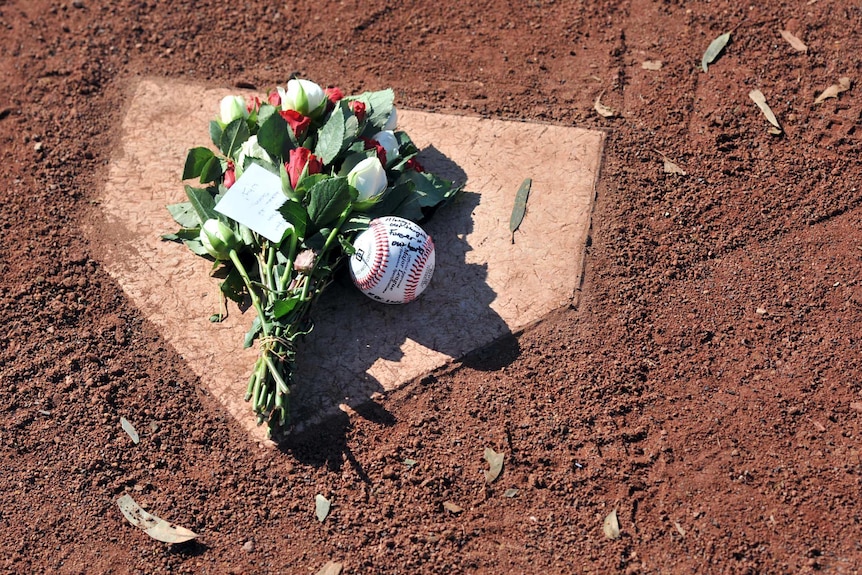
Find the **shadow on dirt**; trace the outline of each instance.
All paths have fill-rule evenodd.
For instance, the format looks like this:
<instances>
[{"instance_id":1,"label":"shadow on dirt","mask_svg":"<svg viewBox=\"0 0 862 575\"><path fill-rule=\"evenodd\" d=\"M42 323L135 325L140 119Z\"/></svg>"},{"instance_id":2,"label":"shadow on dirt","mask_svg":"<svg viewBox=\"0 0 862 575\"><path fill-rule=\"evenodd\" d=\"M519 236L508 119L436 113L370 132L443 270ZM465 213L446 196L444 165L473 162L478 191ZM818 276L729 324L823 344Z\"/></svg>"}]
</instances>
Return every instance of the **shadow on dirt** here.
<instances>
[{"instance_id":1,"label":"shadow on dirt","mask_svg":"<svg viewBox=\"0 0 862 575\"><path fill-rule=\"evenodd\" d=\"M442 207L423 226L435 240L437 260L433 279L427 291L416 301L404 306L383 305L373 301L356 290L347 274L342 272L321 301L315 316L315 329L300 345L292 404L293 432L279 441L280 448L306 463L338 469L348 461L361 476L365 476L346 446L346 437L352 424L342 407L367 421L385 427L396 424L395 416L371 398L422 374L402 371L406 350L417 344L431 353L442 354L478 370L496 370L514 361L520 353L519 342L490 304L498 297L487 283L487 264L469 262L468 254L473 250L467 239L473 228L473 214L481 199L481 194L464 190L452 203ZM462 169L432 147L423 150L419 157L425 169L461 185L470 186ZM372 376L371 372L384 375L385 379Z\"/></svg>"}]
</instances>

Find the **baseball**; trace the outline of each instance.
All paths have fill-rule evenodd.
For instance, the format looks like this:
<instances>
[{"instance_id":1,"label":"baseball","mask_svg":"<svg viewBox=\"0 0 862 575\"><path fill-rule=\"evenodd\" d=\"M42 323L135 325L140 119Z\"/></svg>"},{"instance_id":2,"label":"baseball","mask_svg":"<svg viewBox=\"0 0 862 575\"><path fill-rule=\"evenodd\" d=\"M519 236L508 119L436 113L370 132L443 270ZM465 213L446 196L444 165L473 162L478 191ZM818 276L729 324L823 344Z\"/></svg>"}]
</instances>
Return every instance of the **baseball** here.
<instances>
[{"instance_id":1,"label":"baseball","mask_svg":"<svg viewBox=\"0 0 862 575\"><path fill-rule=\"evenodd\" d=\"M354 284L367 296L379 302L390 304L402 304L410 302L420 295L430 282L435 266L435 249L431 237L418 225L406 219L393 216L372 219L368 229L359 234L354 243L355 253L350 257L349 268Z\"/></svg>"}]
</instances>

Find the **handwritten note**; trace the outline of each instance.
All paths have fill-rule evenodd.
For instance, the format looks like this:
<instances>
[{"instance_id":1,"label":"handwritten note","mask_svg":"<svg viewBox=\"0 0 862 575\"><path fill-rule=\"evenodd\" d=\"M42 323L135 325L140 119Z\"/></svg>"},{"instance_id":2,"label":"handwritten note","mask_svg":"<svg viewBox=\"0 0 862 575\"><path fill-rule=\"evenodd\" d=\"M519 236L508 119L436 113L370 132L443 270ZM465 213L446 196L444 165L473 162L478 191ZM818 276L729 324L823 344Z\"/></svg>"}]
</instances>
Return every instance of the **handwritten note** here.
<instances>
[{"instance_id":1,"label":"handwritten note","mask_svg":"<svg viewBox=\"0 0 862 575\"><path fill-rule=\"evenodd\" d=\"M233 219L273 242L280 242L289 226L278 210L287 199L282 192L281 178L256 164L251 164L217 204L215 210Z\"/></svg>"}]
</instances>

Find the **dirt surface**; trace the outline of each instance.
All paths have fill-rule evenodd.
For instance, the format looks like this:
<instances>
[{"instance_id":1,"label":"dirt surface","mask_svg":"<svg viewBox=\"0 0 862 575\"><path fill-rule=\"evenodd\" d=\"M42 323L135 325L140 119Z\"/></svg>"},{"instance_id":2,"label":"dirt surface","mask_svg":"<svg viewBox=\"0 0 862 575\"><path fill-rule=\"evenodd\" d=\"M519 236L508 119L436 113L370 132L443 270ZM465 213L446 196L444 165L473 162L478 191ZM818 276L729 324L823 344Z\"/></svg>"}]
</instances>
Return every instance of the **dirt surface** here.
<instances>
[{"instance_id":1,"label":"dirt surface","mask_svg":"<svg viewBox=\"0 0 862 575\"><path fill-rule=\"evenodd\" d=\"M860 143L862 56L862 8L851 0L747 4L722 0L707 2L435 2L433 10L413 2L269 3L0 0L0 181L3 185L0 232L0 571L17 573L316 573L330 560L343 564L343 573L754 573L857 572L862 568L860 335L862 331ZM607 129L605 157L579 307L556 311L540 324L285 443L277 452L253 445L97 263L102 244L84 239L81 226L99 221L98 195L132 81L139 76L177 78L218 86L272 87L294 72L350 92L393 86L401 107ZM174 546L156 542L126 522L114 501L126 492L154 513L201 534L197 541ZM732 29L731 43L706 74L698 67L710 40ZM503 473L492 485L484 484L484 448L506 453ZM785 131L777 137L747 94L761 89ZM850 90L816 105L815 96L845 75L853 80ZM322 524L314 516L314 495L330 497L333 510ZM601 522L616 509L621 537L606 539ZM142 441L135 447L120 426L121 415L138 425ZM807 53L797 52L778 32L786 28L807 44ZM620 116L604 119L593 110L598 96ZM665 173L662 153L688 175ZM663 62L660 70L643 69L646 60Z\"/></svg>"}]
</instances>

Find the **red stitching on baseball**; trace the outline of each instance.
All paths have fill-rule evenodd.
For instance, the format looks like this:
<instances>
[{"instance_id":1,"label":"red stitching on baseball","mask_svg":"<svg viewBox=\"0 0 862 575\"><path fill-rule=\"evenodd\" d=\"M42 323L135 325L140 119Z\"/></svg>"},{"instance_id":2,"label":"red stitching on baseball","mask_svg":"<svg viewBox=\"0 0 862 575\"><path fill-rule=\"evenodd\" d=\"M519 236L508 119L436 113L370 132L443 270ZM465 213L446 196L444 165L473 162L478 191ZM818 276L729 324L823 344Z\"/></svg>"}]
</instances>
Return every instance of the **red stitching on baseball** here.
<instances>
[{"instance_id":1,"label":"red stitching on baseball","mask_svg":"<svg viewBox=\"0 0 862 575\"><path fill-rule=\"evenodd\" d=\"M388 234L384 225L377 221L371 223L370 228L374 234L375 246L375 255L373 263L370 265L368 273L364 277L356 279L357 286L364 291L374 288L382 279L387 267L388 261Z\"/></svg>"},{"instance_id":2,"label":"red stitching on baseball","mask_svg":"<svg viewBox=\"0 0 862 575\"><path fill-rule=\"evenodd\" d=\"M406 280L404 297L405 303L412 301L417 297L416 291L427 263L428 259L434 248L433 242L430 236L426 236L426 238L422 248L422 252L414 261L409 274Z\"/></svg>"}]
</instances>

